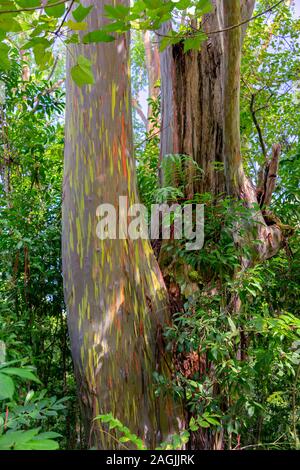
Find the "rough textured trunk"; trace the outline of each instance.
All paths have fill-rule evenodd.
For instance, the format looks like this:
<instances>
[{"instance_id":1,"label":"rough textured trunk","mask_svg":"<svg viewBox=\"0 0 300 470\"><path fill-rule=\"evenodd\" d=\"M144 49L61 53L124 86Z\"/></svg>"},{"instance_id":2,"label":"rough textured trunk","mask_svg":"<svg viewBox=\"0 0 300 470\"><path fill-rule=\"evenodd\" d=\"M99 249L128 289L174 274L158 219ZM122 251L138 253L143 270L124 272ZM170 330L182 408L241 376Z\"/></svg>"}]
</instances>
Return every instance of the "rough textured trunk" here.
<instances>
[{"instance_id":1,"label":"rough textured trunk","mask_svg":"<svg viewBox=\"0 0 300 470\"><path fill-rule=\"evenodd\" d=\"M240 145L240 65L243 36L246 32L246 24L241 27L232 27L251 17L255 5L255 0L213 0L214 11L205 17L203 28L208 35L208 39L202 46L200 51L190 51L184 55L182 43L167 48L161 55L162 124L161 145L161 156L177 153L191 156L204 172L201 178L194 178L194 169L190 168L186 191L189 198L196 192L209 192L216 195L223 192L242 200L249 206L257 202L257 190L244 173ZM282 236L280 228L275 224L269 225L265 220L262 212L258 211L253 218L256 229L255 237L263 242L256 250L256 260L264 260L274 255L281 246ZM171 24L165 24L160 33L166 35ZM254 232L249 223L248 232ZM267 182L269 193L271 180ZM274 190L274 174L272 184ZM237 238L237 243L242 242Z\"/></svg>"},{"instance_id":2,"label":"rough textured trunk","mask_svg":"<svg viewBox=\"0 0 300 470\"><path fill-rule=\"evenodd\" d=\"M223 173L216 170L216 162L223 164L223 124L222 120L221 39L220 35L215 35L204 44L200 51L190 51L184 55L182 43L169 47L161 53L161 61L162 117L161 156L168 154L185 154L191 156L197 163L203 171L203 177L196 180L189 190L189 196L193 191L198 192L211 191L216 194L225 190ZM204 30L219 29L221 25L218 15L208 15ZM169 24L162 29L162 34L167 34Z\"/></svg>"},{"instance_id":3,"label":"rough textured trunk","mask_svg":"<svg viewBox=\"0 0 300 470\"><path fill-rule=\"evenodd\" d=\"M65 165L63 196L63 266L65 295L72 352L79 392L89 444L103 449L118 448L119 444L111 437L98 421L92 421L97 414L110 412L135 433L142 437L150 449L177 429L177 412L171 399L154 398L153 375L154 370L168 372L167 359L162 351L161 328L168 319L168 306L164 282L148 241L114 240L99 240L96 235L96 212L98 204L109 203L118 209L120 195L128 197L129 204L137 203L137 195L132 144L131 101L129 74L129 37L123 34L115 43L84 46L73 45L67 59L67 78ZM70 77L70 70L80 53L92 60L95 82L93 86L77 87ZM102 23L104 2L95 1L93 11L88 20L90 30L100 29Z\"/></svg>"}]
</instances>

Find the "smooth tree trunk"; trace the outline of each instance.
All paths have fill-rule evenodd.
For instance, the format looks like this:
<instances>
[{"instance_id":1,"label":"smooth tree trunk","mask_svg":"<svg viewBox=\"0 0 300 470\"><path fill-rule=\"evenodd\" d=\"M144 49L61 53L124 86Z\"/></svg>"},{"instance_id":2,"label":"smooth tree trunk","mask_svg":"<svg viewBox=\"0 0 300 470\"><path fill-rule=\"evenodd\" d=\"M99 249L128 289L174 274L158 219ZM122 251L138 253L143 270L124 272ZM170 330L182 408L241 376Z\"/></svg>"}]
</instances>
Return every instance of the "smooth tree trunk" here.
<instances>
[{"instance_id":1,"label":"smooth tree trunk","mask_svg":"<svg viewBox=\"0 0 300 470\"><path fill-rule=\"evenodd\" d=\"M98 420L93 420L97 415L111 413L133 432L142 438L148 447L153 448L171 434L177 431L180 413L170 397L155 397L153 371L169 374L168 358L164 352L161 331L163 326L168 320L168 304L165 286L158 265L147 240L114 239L100 240L96 234L98 219L96 215L97 207L101 204L112 204L118 211L119 205L119 196L127 196L130 204L138 202L132 143L131 102L129 71L129 35L121 35L114 43L100 43L86 46L76 45L69 46L67 57L65 160L63 196L63 232L62 239L64 286L72 353L87 437L88 445L103 449L119 448L120 444L115 440L114 431L110 431ZM80 54L91 59L96 84L79 88L71 79L70 72ZM103 24L103 6L111 1L95 1L92 13L88 18L88 26L90 30L100 29ZM83 1L84 6L90 5L91 1Z\"/></svg>"}]
</instances>

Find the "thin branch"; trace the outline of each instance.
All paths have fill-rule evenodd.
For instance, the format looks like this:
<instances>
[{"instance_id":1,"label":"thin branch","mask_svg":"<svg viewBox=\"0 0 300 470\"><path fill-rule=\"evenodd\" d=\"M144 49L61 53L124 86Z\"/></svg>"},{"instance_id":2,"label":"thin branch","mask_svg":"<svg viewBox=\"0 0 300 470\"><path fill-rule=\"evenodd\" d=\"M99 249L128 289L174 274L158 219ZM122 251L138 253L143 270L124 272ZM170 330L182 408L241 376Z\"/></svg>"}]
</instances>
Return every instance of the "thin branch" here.
<instances>
[{"instance_id":1,"label":"thin branch","mask_svg":"<svg viewBox=\"0 0 300 470\"><path fill-rule=\"evenodd\" d=\"M72 0L65 14L59 27L55 33L53 33L57 36L58 36L71 10L75 1L76 0Z\"/></svg>"},{"instance_id":2,"label":"thin branch","mask_svg":"<svg viewBox=\"0 0 300 470\"><path fill-rule=\"evenodd\" d=\"M251 22L260 17L265 15L275 9L285 1L286 0L281 0L275 4L264 11L250 18L239 23L220 30L210 31L211 32L206 32L204 33L208 36L225 32L227 32L240 27ZM191 34L187 36L186 35L182 36L177 36L175 37L185 39L188 37L193 37L197 36L197 33L193 34ZM161 34L156 31L155 30L155 34L158 36L165 37L169 37L171 36ZM199 33L204 31L198 30L198 31Z\"/></svg>"},{"instance_id":3,"label":"thin branch","mask_svg":"<svg viewBox=\"0 0 300 470\"><path fill-rule=\"evenodd\" d=\"M53 76L54 73L58 63L59 56L56 56L53 66L46 80L47 81L49 82Z\"/></svg>"},{"instance_id":4,"label":"thin branch","mask_svg":"<svg viewBox=\"0 0 300 470\"><path fill-rule=\"evenodd\" d=\"M148 121L143 111L138 102L135 98L132 98L132 104L134 108L135 109L142 120L147 129Z\"/></svg>"},{"instance_id":5,"label":"thin branch","mask_svg":"<svg viewBox=\"0 0 300 470\"><path fill-rule=\"evenodd\" d=\"M47 8L48 7L50 8L61 5L62 4L67 2L69 0L60 0L60 1L53 3L49 5L41 5L34 7L25 7L20 9L8 10L0 10L0 14L15 13L17 13L29 11L33 11Z\"/></svg>"}]
</instances>

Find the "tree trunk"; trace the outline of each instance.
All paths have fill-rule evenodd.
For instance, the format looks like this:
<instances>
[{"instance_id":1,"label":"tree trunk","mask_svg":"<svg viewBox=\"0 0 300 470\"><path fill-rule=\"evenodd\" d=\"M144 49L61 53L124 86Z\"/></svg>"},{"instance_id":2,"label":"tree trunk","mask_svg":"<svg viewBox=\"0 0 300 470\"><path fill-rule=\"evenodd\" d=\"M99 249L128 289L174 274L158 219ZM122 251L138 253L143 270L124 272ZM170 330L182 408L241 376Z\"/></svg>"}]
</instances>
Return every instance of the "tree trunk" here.
<instances>
[{"instance_id":1,"label":"tree trunk","mask_svg":"<svg viewBox=\"0 0 300 470\"><path fill-rule=\"evenodd\" d=\"M160 76L160 60L158 47L157 43L152 44L151 39L151 33L148 31L144 31L144 40L145 52L146 66L148 78L148 98L155 100L158 98L160 90L158 83ZM152 107L151 103L148 103L148 115L147 113L148 121L147 132L155 132L158 130L155 126L153 122L151 122L152 112Z\"/></svg>"},{"instance_id":2,"label":"tree trunk","mask_svg":"<svg viewBox=\"0 0 300 470\"><path fill-rule=\"evenodd\" d=\"M135 167L132 144L131 101L129 74L129 35L123 35L111 44L100 43L86 46L72 45L67 55L67 79L65 165L63 197L63 233L62 240L64 285L72 352L80 400L82 405L88 444L102 449L119 448L119 443L112 437L98 420L92 421L96 415L110 412L132 431L141 437L151 449L169 435L177 430L177 411L171 398L154 398L153 371L169 373L168 359L162 350L161 328L168 320L168 307L166 291L160 271L148 242L144 240L100 240L96 234L96 210L101 203L111 203L118 211L120 195L128 197L129 205L138 202L135 177ZM70 77L70 70L80 53L92 60L95 82L93 86L77 87ZM110 1L94 1L94 9L88 19L90 30L100 29L103 24L103 5ZM127 6L129 1L124 0L123 4ZM85 6L91 3L83 1Z\"/></svg>"},{"instance_id":3,"label":"tree trunk","mask_svg":"<svg viewBox=\"0 0 300 470\"><path fill-rule=\"evenodd\" d=\"M224 115L223 111L224 97L224 75L226 71L224 49L224 34L211 34L198 52L193 50L183 54L183 42L167 48L161 53L161 64L162 114L161 157L168 154L183 154L191 156L197 163L203 171L202 179L194 178L191 172L188 190L188 196L192 196L193 192L219 194L225 190L225 180L223 168L225 162L224 151ZM205 16L202 28L207 33L221 30L225 27L222 0L214 0L213 3L215 8L213 13ZM254 0L239 1L243 20L250 17L254 7ZM165 24L159 32L165 36L170 28L170 24ZM240 35L240 28L236 29Z\"/></svg>"},{"instance_id":4,"label":"tree trunk","mask_svg":"<svg viewBox=\"0 0 300 470\"><path fill-rule=\"evenodd\" d=\"M182 154L191 156L204 172L201 178L195 178L194 169L190 168L186 191L188 197L192 197L195 192L201 193L208 192L215 195L225 192L229 195L243 200L249 207L257 202L257 189L244 174L240 145L240 65L243 36L246 31L246 26L230 28L250 18L254 8L255 0L213 0L214 11L205 17L202 28L208 35L208 39L202 46L200 51L190 51L184 54L182 43L168 47L161 54L162 125L161 142L161 158L168 154ZM276 224L268 225L262 212L258 211L253 218L256 233L255 238L261 240L262 244L255 247L255 260L263 260L275 255L282 243L281 229ZM159 34L167 34L170 24L165 24ZM236 236L237 244L242 242ZM253 232L249 225L248 232ZM274 190L274 173L272 184ZM269 190L271 181L267 183ZM247 241L251 241L250 235Z\"/></svg>"}]
</instances>

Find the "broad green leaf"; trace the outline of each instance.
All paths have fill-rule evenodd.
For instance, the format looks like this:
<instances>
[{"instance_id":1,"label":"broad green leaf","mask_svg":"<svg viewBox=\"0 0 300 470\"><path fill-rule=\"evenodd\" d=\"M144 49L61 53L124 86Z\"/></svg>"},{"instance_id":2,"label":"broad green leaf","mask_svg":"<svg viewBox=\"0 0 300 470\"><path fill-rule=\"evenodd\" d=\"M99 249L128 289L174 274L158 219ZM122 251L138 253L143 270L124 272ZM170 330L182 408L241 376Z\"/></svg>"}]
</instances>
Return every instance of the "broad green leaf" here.
<instances>
[{"instance_id":1,"label":"broad green leaf","mask_svg":"<svg viewBox=\"0 0 300 470\"><path fill-rule=\"evenodd\" d=\"M72 13L73 16L76 21L79 22L83 21L88 15L93 8L93 5L91 5L87 7L85 7L80 4Z\"/></svg>"},{"instance_id":2,"label":"broad green leaf","mask_svg":"<svg viewBox=\"0 0 300 470\"><path fill-rule=\"evenodd\" d=\"M66 22L66 26L72 30L77 31L83 31L87 30L87 23L83 22L75 22L71 20L69 20Z\"/></svg>"},{"instance_id":3,"label":"broad green leaf","mask_svg":"<svg viewBox=\"0 0 300 470\"><path fill-rule=\"evenodd\" d=\"M51 42L47 39L43 37L35 37L31 39L26 43L22 46L23 51L24 50L34 47L38 45L42 45L44 48L45 49L51 46Z\"/></svg>"},{"instance_id":4,"label":"broad green leaf","mask_svg":"<svg viewBox=\"0 0 300 470\"><path fill-rule=\"evenodd\" d=\"M78 44L79 42L79 37L77 33L75 33L73 34L67 38L65 42L67 43L65 44Z\"/></svg>"},{"instance_id":5,"label":"broad green leaf","mask_svg":"<svg viewBox=\"0 0 300 470\"><path fill-rule=\"evenodd\" d=\"M39 6L43 3L42 2L41 0L15 0L18 6L22 7L23 8L31 8Z\"/></svg>"},{"instance_id":6,"label":"broad green leaf","mask_svg":"<svg viewBox=\"0 0 300 470\"><path fill-rule=\"evenodd\" d=\"M124 20L128 14L130 10L130 8L120 4L114 7L110 5L104 5L105 15L106 16L109 18L115 19Z\"/></svg>"},{"instance_id":7,"label":"broad green leaf","mask_svg":"<svg viewBox=\"0 0 300 470\"><path fill-rule=\"evenodd\" d=\"M159 49L161 52L165 50L168 46L176 44L182 41L182 38L179 36L173 35L175 36L170 35L168 36L162 38L164 39L161 40Z\"/></svg>"},{"instance_id":8,"label":"broad green leaf","mask_svg":"<svg viewBox=\"0 0 300 470\"><path fill-rule=\"evenodd\" d=\"M12 379L8 376L4 374L1 371L0 376L0 400L6 399L7 398L11 399L13 397L14 389L14 383Z\"/></svg>"},{"instance_id":9,"label":"broad green leaf","mask_svg":"<svg viewBox=\"0 0 300 470\"><path fill-rule=\"evenodd\" d=\"M175 3L175 8L179 10L184 10L188 8L191 4L191 0L179 0L179 1Z\"/></svg>"},{"instance_id":10,"label":"broad green leaf","mask_svg":"<svg viewBox=\"0 0 300 470\"><path fill-rule=\"evenodd\" d=\"M16 449L18 445L18 449L22 449L25 444L38 434L40 428L36 428L31 430L25 431L21 430L17 431L9 431L2 436L0 438L0 449L3 450Z\"/></svg>"},{"instance_id":11,"label":"broad green leaf","mask_svg":"<svg viewBox=\"0 0 300 470\"><path fill-rule=\"evenodd\" d=\"M11 64L9 57L9 51L10 49L8 45L4 43L0 43L0 70L7 70L10 68Z\"/></svg>"},{"instance_id":12,"label":"broad green leaf","mask_svg":"<svg viewBox=\"0 0 300 470\"><path fill-rule=\"evenodd\" d=\"M199 429L199 425L197 425L194 417L193 416L190 420L189 426L191 430L192 431L194 432L198 430Z\"/></svg>"},{"instance_id":13,"label":"broad green leaf","mask_svg":"<svg viewBox=\"0 0 300 470\"><path fill-rule=\"evenodd\" d=\"M32 390L30 390L27 394L25 398L24 404L26 405L32 398L34 395L34 391Z\"/></svg>"},{"instance_id":14,"label":"broad green leaf","mask_svg":"<svg viewBox=\"0 0 300 470\"><path fill-rule=\"evenodd\" d=\"M204 33L200 33L196 35L196 36L188 38L184 40L184 53L192 49L197 51L199 50L201 45L207 38L207 37Z\"/></svg>"},{"instance_id":15,"label":"broad green leaf","mask_svg":"<svg viewBox=\"0 0 300 470\"><path fill-rule=\"evenodd\" d=\"M110 32L122 32L127 31L130 29L130 25L126 24L122 21L114 21L116 22L109 23L103 26L103 30Z\"/></svg>"},{"instance_id":16,"label":"broad green leaf","mask_svg":"<svg viewBox=\"0 0 300 470\"><path fill-rule=\"evenodd\" d=\"M79 86L87 85L90 84L94 84L94 77L93 75L91 62L85 57L81 55L79 55L77 60L77 64L71 69L71 75L75 83Z\"/></svg>"},{"instance_id":17,"label":"broad green leaf","mask_svg":"<svg viewBox=\"0 0 300 470\"><path fill-rule=\"evenodd\" d=\"M207 422L213 425L220 426L220 422L214 418L210 416L208 416L205 418Z\"/></svg>"},{"instance_id":18,"label":"broad green leaf","mask_svg":"<svg viewBox=\"0 0 300 470\"><path fill-rule=\"evenodd\" d=\"M172 438L172 444L175 449L181 448L182 444L182 443L181 439L179 435L174 435Z\"/></svg>"},{"instance_id":19,"label":"broad green leaf","mask_svg":"<svg viewBox=\"0 0 300 470\"><path fill-rule=\"evenodd\" d=\"M37 378L33 372L27 369L23 368L3 368L2 370L1 368L1 373L4 373L8 375L12 375L17 376L26 380L35 381L33 382L41 383L39 379Z\"/></svg>"},{"instance_id":20,"label":"broad green leaf","mask_svg":"<svg viewBox=\"0 0 300 470\"><path fill-rule=\"evenodd\" d=\"M56 432L48 431L50 432L44 432L39 434L35 437L35 441L36 440L53 439L63 437L62 435Z\"/></svg>"},{"instance_id":21,"label":"broad green leaf","mask_svg":"<svg viewBox=\"0 0 300 470\"><path fill-rule=\"evenodd\" d=\"M237 329L235 324L231 318L229 316L228 318L228 322L231 329L234 334L238 333L237 332Z\"/></svg>"},{"instance_id":22,"label":"broad green leaf","mask_svg":"<svg viewBox=\"0 0 300 470\"><path fill-rule=\"evenodd\" d=\"M153 10L158 9L162 6L162 4L161 0L143 0L143 1L148 8Z\"/></svg>"},{"instance_id":23,"label":"broad green leaf","mask_svg":"<svg viewBox=\"0 0 300 470\"><path fill-rule=\"evenodd\" d=\"M55 450L59 449L59 445L56 441L49 439L44 439L38 440L40 439L35 439L25 443L17 444L14 446L15 450Z\"/></svg>"},{"instance_id":24,"label":"broad green leaf","mask_svg":"<svg viewBox=\"0 0 300 470\"><path fill-rule=\"evenodd\" d=\"M209 428L210 426L210 424L208 422L201 419L199 419L198 422L200 427L205 428Z\"/></svg>"},{"instance_id":25,"label":"broad green leaf","mask_svg":"<svg viewBox=\"0 0 300 470\"><path fill-rule=\"evenodd\" d=\"M51 51L47 51L43 45L38 45L33 48L33 49L35 60L38 66L43 70L49 65L53 62L53 55Z\"/></svg>"},{"instance_id":26,"label":"broad green leaf","mask_svg":"<svg viewBox=\"0 0 300 470\"><path fill-rule=\"evenodd\" d=\"M96 30L87 34L83 37L82 41L84 44L102 42L111 42L115 40L115 38L102 30Z\"/></svg>"},{"instance_id":27,"label":"broad green leaf","mask_svg":"<svg viewBox=\"0 0 300 470\"><path fill-rule=\"evenodd\" d=\"M213 6L211 0L199 0L196 5L196 11L202 15L209 13L213 11Z\"/></svg>"}]
</instances>

